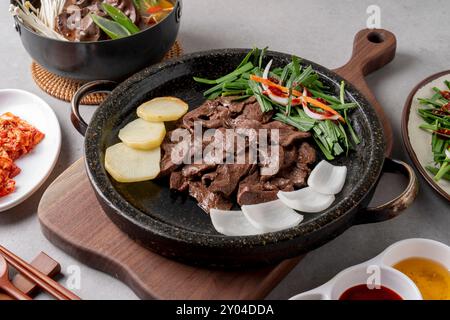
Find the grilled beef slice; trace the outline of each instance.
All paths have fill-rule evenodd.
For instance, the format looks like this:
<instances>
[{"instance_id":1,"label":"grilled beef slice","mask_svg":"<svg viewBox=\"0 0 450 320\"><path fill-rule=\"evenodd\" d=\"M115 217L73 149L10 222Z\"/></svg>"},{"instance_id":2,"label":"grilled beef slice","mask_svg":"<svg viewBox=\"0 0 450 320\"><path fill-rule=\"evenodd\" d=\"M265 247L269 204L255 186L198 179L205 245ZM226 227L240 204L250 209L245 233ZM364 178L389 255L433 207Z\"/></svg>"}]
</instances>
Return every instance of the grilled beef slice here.
<instances>
[{"instance_id":1,"label":"grilled beef slice","mask_svg":"<svg viewBox=\"0 0 450 320\"><path fill-rule=\"evenodd\" d=\"M270 135L270 129L279 129L279 167L269 175L261 175L261 168L268 165L263 159L259 159L258 164L194 164L176 165L171 160L171 153L176 144L169 139L173 131L168 133L161 147L163 153L160 176L170 176L170 188L183 192L188 191L190 195L196 199L199 205L205 212L209 212L211 208L229 210L237 200L238 205L255 204L275 200L279 191L291 191L306 185L306 180L311 170L309 166L316 162L316 151L304 140L311 136L309 132L302 132L291 126L278 121L272 121L272 113L263 113L254 97L241 102L234 102L231 96L210 101L206 101L203 105L188 113L178 122L179 126L194 132L194 121L202 121L203 130L212 128L219 130L224 134L226 128L239 129L267 129ZM246 138L244 146L238 150L236 144L237 138L226 151L233 154L245 154L247 162L251 140L258 138L251 136ZM211 141L203 137L202 143L196 147L204 149ZM189 146L192 155L195 147L192 139ZM241 130L243 135L249 131Z\"/></svg>"},{"instance_id":2,"label":"grilled beef slice","mask_svg":"<svg viewBox=\"0 0 450 320\"><path fill-rule=\"evenodd\" d=\"M208 189L201 181L194 181L196 182L191 181L189 184L189 194L197 200L199 205L205 212L209 213L210 209L213 208L217 209L228 210L232 208L233 204L232 202L224 197L219 193L213 192Z\"/></svg>"}]
</instances>

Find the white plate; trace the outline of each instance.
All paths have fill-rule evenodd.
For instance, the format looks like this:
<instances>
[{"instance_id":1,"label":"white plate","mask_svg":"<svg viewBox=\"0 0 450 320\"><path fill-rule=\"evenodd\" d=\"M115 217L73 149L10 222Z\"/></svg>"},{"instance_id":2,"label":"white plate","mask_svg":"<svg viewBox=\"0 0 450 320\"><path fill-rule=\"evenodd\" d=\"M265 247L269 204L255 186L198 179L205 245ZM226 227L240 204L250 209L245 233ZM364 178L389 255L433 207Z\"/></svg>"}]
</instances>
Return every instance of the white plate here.
<instances>
[{"instance_id":1,"label":"white plate","mask_svg":"<svg viewBox=\"0 0 450 320\"><path fill-rule=\"evenodd\" d=\"M28 154L15 161L16 165L21 169L21 173L13 179L16 181L16 190L12 193L6 196L0 198L0 212L7 210L21 203L34 193L45 181L52 171L57 161L60 152L61 142L61 130L56 115L47 103L35 95L22 90L12 89L4 89L0 91L0 114L10 112L26 121L45 134L45 138Z\"/></svg>"}]
</instances>

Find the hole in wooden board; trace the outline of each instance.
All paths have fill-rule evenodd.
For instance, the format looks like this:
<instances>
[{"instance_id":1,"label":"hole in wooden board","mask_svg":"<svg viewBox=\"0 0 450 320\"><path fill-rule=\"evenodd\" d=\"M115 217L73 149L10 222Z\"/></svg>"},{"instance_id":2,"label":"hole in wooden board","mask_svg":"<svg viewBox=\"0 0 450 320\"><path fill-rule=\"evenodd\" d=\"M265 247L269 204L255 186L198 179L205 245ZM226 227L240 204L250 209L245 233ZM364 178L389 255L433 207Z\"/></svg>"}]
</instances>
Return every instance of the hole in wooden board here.
<instances>
[{"instance_id":1,"label":"hole in wooden board","mask_svg":"<svg viewBox=\"0 0 450 320\"><path fill-rule=\"evenodd\" d=\"M380 33L376 32L372 32L368 34L367 38L370 42L378 44L384 42L384 36Z\"/></svg>"}]
</instances>

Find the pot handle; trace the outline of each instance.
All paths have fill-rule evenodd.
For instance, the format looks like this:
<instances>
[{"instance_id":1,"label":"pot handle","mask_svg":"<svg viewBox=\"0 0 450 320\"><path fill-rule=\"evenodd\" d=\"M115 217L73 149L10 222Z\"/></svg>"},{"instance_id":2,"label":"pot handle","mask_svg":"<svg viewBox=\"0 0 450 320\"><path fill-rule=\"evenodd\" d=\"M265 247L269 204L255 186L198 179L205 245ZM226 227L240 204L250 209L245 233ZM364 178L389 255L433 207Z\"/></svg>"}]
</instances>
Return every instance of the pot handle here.
<instances>
[{"instance_id":1,"label":"pot handle","mask_svg":"<svg viewBox=\"0 0 450 320\"><path fill-rule=\"evenodd\" d=\"M182 0L179 0L176 5L175 12L175 17L176 23L180 23L180 22L182 15L182 11L183 7Z\"/></svg>"},{"instance_id":2,"label":"pot handle","mask_svg":"<svg viewBox=\"0 0 450 320\"><path fill-rule=\"evenodd\" d=\"M14 27L16 31L20 36L21 34L21 27L19 22L18 21L16 17L15 16L14 23Z\"/></svg>"},{"instance_id":3,"label":"pot handle","mask_svg":"<svg viewBox=\"0 0 450 320\"><path fill-rule=\"evenodd\" d=\"M360 209L356 217L355 225L360 224L365 224L384 221L391 219L399 215L401 211L402 211L409 207L417 196L419 189L419 185L418 180L412 167L403 161L386 158L383 167L382 172L399 173L407 177L408 179L408 183L404 191L394 199L386 203L376 207Z\"/></svg>"},{"instance_id":4,"label":"pot handle","mask_svg":"<svg viewBox=\"0 0 450 320\"><path fill-rule=\"evenodd\" d=\"M79 109L80 104L84 96L96 92L110 92L117 86L116 82L105 80L99 80L97 81L90 82L80 87L77 91L73 97L71 101L71 121L76 130L82 135L84 136L86 132L88 125L81 115Z\"/></svg>"}]
</instances>

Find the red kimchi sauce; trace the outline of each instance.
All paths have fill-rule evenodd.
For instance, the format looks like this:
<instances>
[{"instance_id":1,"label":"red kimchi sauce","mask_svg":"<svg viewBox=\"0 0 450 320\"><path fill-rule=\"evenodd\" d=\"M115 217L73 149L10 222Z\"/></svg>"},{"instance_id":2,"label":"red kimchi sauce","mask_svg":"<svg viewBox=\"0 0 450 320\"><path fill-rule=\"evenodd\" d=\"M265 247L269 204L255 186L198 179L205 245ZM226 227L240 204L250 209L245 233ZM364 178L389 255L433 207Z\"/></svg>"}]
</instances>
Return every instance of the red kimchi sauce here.
<instances>
[{"instance_id":1,"label":"red kimchi sauce","mask_svg":"<svg viewBox=\"0 0 450 320\"><path fill-rule=\"evenodd\" d=\"M14 161L23 155L28 153L44 138L44 134L24 120L10 113L5 113L0 116L0 198L14 192L15 188L15 181L12 179L20 173L20 169L15 165Z\"/></svg>"}]
</instances>

